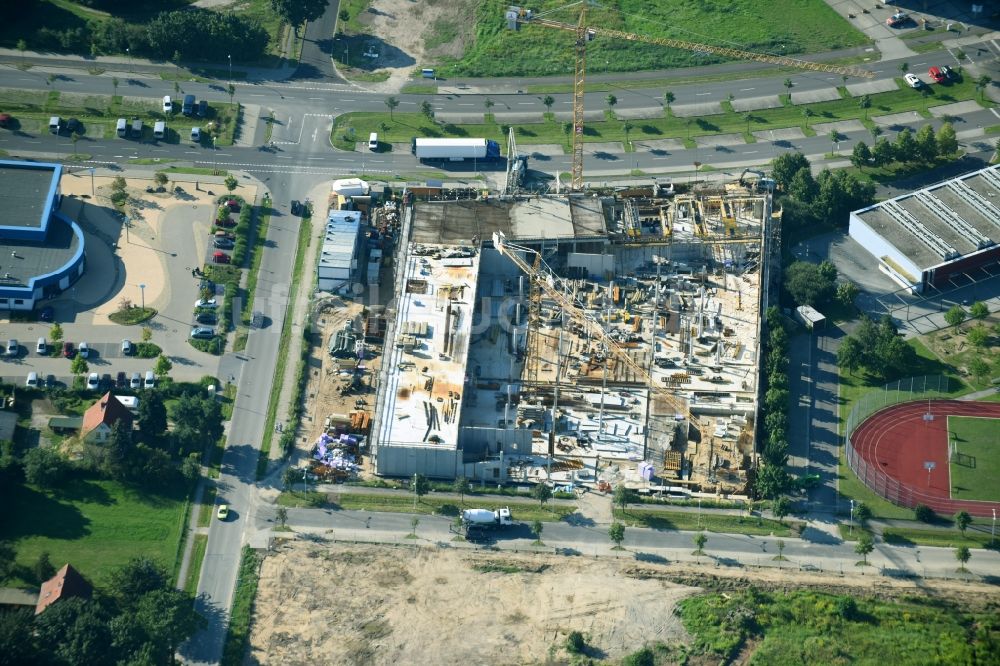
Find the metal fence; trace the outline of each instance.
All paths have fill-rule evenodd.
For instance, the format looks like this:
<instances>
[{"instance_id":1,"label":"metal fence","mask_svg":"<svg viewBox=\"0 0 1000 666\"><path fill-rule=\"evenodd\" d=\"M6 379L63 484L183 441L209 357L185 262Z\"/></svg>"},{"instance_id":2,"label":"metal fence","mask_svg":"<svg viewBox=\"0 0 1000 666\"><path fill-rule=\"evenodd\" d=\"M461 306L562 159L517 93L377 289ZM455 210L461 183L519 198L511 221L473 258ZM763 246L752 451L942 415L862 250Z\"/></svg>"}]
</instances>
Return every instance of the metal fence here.
<instances>
[{"instance_id":1,"label":"metal fence","mask_svg":"<svg viewBox=\"0 0 1000 666\"><path fill-rule=\"evenodd\" d=\"M932 398L952 398L952 392L959 388L957 381L945 376L923 376L905 379L889 383L864 395L851 410L845 428L845 448L849 466L866 487L894 504L910 508L923 504L940 513L951 513L957 510L960 504L948 498L928 495L920 489L906 484L885 474L877 465L872 465L854 450L852 436L857 427L876 412L890 406Z\"/></svg>"}]
</instances>

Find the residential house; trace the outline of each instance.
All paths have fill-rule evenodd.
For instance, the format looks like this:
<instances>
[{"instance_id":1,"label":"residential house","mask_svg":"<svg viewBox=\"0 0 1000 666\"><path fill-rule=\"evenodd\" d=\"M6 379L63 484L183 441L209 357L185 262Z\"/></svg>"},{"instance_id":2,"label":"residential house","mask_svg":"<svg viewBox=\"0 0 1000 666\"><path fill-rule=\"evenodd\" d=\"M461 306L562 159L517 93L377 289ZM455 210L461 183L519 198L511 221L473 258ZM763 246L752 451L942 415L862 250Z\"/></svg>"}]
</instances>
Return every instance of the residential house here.
<instances>
[{"instance_id":1,"label":"residential house","mask_svg":"<svg viewBox=\"0 0 1000 666\"><path fill-rule=\"evenodd\" d=\"M62 599L73 597L90 598L92 593L92 586L70 564L66 564L51 578L42 584L35 611L36 615L41 613L49 606Z\"/></svg>"},{"instance_id":2,"label":"residential house","mask_svg":"<svg viewBox=\"0 0 1000 666\"><path fill-rule=\"evenodd\" d=\"M115 396L110 391L104 395L87 410L84 415L80 435L84 441L92 443L105 443L110 439L112 428L116 423L122 423L126 430L131 430L134 418L130 410Z\"/></svg>"}]
</instances>

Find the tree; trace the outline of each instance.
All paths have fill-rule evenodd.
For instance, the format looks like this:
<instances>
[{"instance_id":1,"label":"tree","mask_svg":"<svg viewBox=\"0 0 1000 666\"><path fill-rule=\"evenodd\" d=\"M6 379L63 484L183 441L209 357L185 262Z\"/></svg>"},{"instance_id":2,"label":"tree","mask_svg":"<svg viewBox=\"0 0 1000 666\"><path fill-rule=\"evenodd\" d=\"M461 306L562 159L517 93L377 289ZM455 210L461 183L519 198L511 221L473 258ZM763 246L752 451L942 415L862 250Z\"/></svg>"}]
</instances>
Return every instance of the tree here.
<instances>
[{"instance_id":1,"label":"tree","mask_svg":"<svg viewBox=\"0 0 1000 666\"><path fill-rule=\"evenodd\" d=\"M949 156L954 154L958 149L957 137L953 125L949 122L944 122L938 130L936 137L939 155L944 156Z\"/></svg>"},{"instance_id":2,"label":"tree","mask_svg":"<svg viewBox=\"0 0 1000 666\"><path fill-rule=\"evenodd\" d=\"M772 503L772 513L779 522L783 522L783 518L789 514L791 510L791 504L788 498L784 496L782 496L775 499Z\"/></svg>"},{"instance_id":3,"label":"tree","mask_svg":"<svg viewBox=\"0 0 1000 666\"><path fill-rule=\"evenodd\" d=\"M699 556L703 554L705 544L707 543L707 538L703 532L699 532L693 536L693 541L696 546L695 554Z\"/></svg>"},{"instance_id":4,"label":"tree","mask_svg":"<svg viewBox=\"0 0 1000 666\"><path fill-rule=\"evenodd\" d=\"M234 176L230 175L225 178L224 185L231 194L235 190L238 185L237 179Z\"/></svg>"},{"instance_id":5,"label":"tree","mask_svg":"<svg viewBox=\"0 0 1000 666\"><path fill-rule=\"evenodd\" d=\"M895 154L893 144L883 137L877 140L874 145L872 152L872 158L874 166L883 166L891 163L895 158Z\"/></svg>"},{"instance_id":6,"label":"tree","mask_svg":"<svg viewBox=\"0 0 1000 666\"><path fill-rule=\"evenodd\" d=\"M780 189L787 189L796 173L801 170L810 168L810 164L806 157L801 153L786 152L776 157L772 161L772 176Z\"/></svg>"},{"instance_id":7,"label":"tree","mask_svg":"<svg viewBox=\"0 0 1000 666\"><path fill-rule=\"evenodd\" d=\"M33 623L34 609L22 608L18 610L13 610L0 613L0 664L13 666L21 664L38 663L42 650L37 644Z\"/></svg>"},{"instance_id":8,"label":"tree","mask_svg":"<svg viewBox=\"0 0 1000 666\"><path fill-rule=\"evenodd\" d=\"M471 486L470 482L466 477L462 476L455 479L453 483L453 492L460 494L462 504L464 505L464 495L470 492Z\"/></svg>"},{"instance_id":9,"label":"tree","mask_svg":"<svg viewBox=\"0 0 1000 666\"><path fill-rule=\"evenodd\" d=\"M969 361L968 369L970 374L979 382L983 382L990 373L990 366L982 357L975 357Z\"/></svg>"},{"instance_id":10,"label":"tree","mask_svg":"<svg viewBox=\"0 0 1000 666\"><path fill-rule=\"evenodd\" d=\"M426 476L419 474L414 474L413 481L413 487L414 493L418 499L427 494L430 490L430 483Z\"/></svg>"},{"instance_id":11,"label":"tree","mask_svg":"<svg viewBox=\"0 0 1000 666\"><path fill-rule=\"evenodd\" d=\"M79 666L96 666L108 664L108 648L111 643L109 619L101 605L85 599L75 597L63 600L49 607L35 618L34 627L39 645L51 653L53 658L40 661Z\"/></svg>"},{"instance_id":12,"label":"tree","mask_svg":"<svg viewBox=\"0 0 1000 666\"><path fill-rule=\"evenodd\" d=\"M416 530L420 522L419 518L413 517L410 522L411 522L411 535L416 537Z\"/></svg>"},{"instance_id":13,"label":"tree","mask_svg":"<svg viewBox=\"0 0 1000 666\"><path fill-rule=\"evenodd\" d=\"M165 187L169 181L169 179L166 173L161 171L159 171L154 174L154 181L157 186L161 187Z\"/></svg>"},{"instance_id":14,"label":"tree","mask_svg":"<svg viewBox=\"0 0 1000 666\"><path fill-rule=\"evenodd\" d=\"M988 329L981 323L968 330L967 336L969 343L978 348L985 347L989 339L989 334ZM980 357L976 360L982 360Z\"/></svg>"},{"instance_id":15,"label":"tree","mask_svg":"<svg viewBox=\"0 0 1000 666\"><path fill-rule=\"evenodd\" d=\"M39 555L34 564L33 569L36 581L40 584L55 576L56 570L50 560L49 552L43 550Z\"/></svg>"},{"instance_id":16,"label":"tree","mask_svg":"<svg viewBox=\"0 0 1000 666\"><path fill-rule=\"evenodd\" d=\"M862 95L859 99L859 107L864 110L865 114L864 118L867 120L868 118L868 112L871 106L871 98L868 94Z\"/></svg>"},{"instance_id":17,"label":"tree","mask_svg":"<svg viewBox=\"0 0 1000 666\"><path fill-rule=\"evenodd\" d=\"M808 203L812 203L818 194L819 190L818 185L809 170L804 169L799 171L793 176L792 180L787 189L790 196L803 202Z\"/></svg>"},{"instance_id":18,"label":"tree","mask_svg":"<svg viewBox=\"0 0 1000 666\"><path fill-rule=\"evenodd\" d=\"M870 163L872 157L872 153L869 147L866 143L859 141L855 145L852 151L851 161L852 165L861 168Z\"/></svg>"},{"instance_id":19,"label":"tree","mask_svg":"<svg viewBox=\"0 0 1000 666\"><path fill-rule=\"evenodd\" d=\"M161 395L159 391L148 391L139 402L138 411L138 425L143 437L150 439L155 439L162 435L167 429L167 411Z\"/></svg>"},{"instance_id":20,"label":"tree","mask_svg":"<svg viewBox=\"0 0 1000 666\"><path fill-rule=\"evenodd\" d=\"M89 367L85 359L81 355L77 354L73 359L71 363L71 373L75 376L79 377L89 372Z\"/></svg>"},{"instance_id":21,"label":"tree","mask_svg":"<svg viewBox=\"0 0 1000 666\"><path fill-rule=\"evenodd\" d=\"M909 70L909 66L907 62L902 62L899 66L899 71L900 69L901 73L905 75L908 71Z\"/></svg>"},{"instance_id":22,"label":"tree","mask_svg":"<svg viewBox=\"0 0 1000 666\"><path fill-rule=\"evenodd\" d=\"M153 370L155 375L159 378L165 377L171 370L173 366L170 360L161 353L158 357Z\"/></svg>"},{"instance_id":23,"label":"tree","mask_svg":"<svg viewBox=\"0 0 1000 666\"><path fill-rule=\"evenodd\" d=\"M874 544L871 535L867 532L862 532L859 537L858 541L855 546L855 552L863 557L864 564L867 565L867 556L874 550Z\"/></svg>"},{"instance_id":24,"label":"tree","mask_svg":"<svg viewBox=\"0 0 1000 666\"><path fill-rule=\"evenodd\" d=\"M980 100L982 100L984 91L992 82L992 80L989 75L983 74L977 78L976 83L976 88L980 95Z\"/></svg>"},{"instance_id":25,"label":"tree","mask_svg":"<svg viewBox=\"0 0 1000 666\"><path fill-rule=\"evenodd\" d=\"M786 78L783 83L783 84L789 92L793 86L793 82L790 78Z\"/></svg>"},{"instance_id":26,"label":"tree","mask_svg":"<svg viewBox=\"0 0 1000 666\"><path fill-rule=\"evenodd\" d=\"M287 508L283 506L279 506L276 510L275 518L276 522L280 525L280 527L284 528L287 522L288 514Z\"/></svg>"},{"instance_id":27,"label":"tree","mask_svg":"<svg viewBox=\"0 0 1000 666\"><path fill-rule=\"evenodd\" d=\"M227 86L227 92L230 97L230 104L233 104L234 97L236 89L234 83L228 83Z\"/></svg>"},{"instance_id":28,"label":"tree","mask_svg":"<svg viewBox=\"0 0 1000 666\"><path fill-rule=\"evenodd\" d=\"M125 427L122 422L118 421L112 425L110 437L105 448L105 455L103 469L104 473L110 478L121 481L127 480L133 476L133 471L132 467L135 460L135 448L133 444L131 430Z\"/></svg>"},{"instance_id":29,"label":"tree","mask_svg":"<svg viewBox=\"0 0 1000 666\"><path fill-rule=\"evenodd\" d=\"M872 518L872 511L870 507L863 502L860 502L855 505L854 512L854 516L860 525L864 525Z\"/></svg>"},{"instance_id":30,"label":"tree","mask_svg":"<svg viewBox=\"0 0 1000 666\"><path fill-rule=\"evenodd\" d=\"M843 307L849 307L853 305L855 299L858 295L860 290L855 283L847 281L842 283L837 286L836 295L836 299Z\"/></svg>"},{"instance_id":31,"label":"tree","mask_svg":"<svg viewBox=\"0 0 1000 666\"><path fill-rule=\"evenodd\" d=\"M963 510L956 513L954 517L954 522L964 536L967 528L972 522L972 518L968 512Z\"/></svg>"},{"instance_id":32,"label":"tree","mask_svg":"<svg viewBox=\"0 0 1000 666\"><path fill-rule=\"evenodd\" d=\"M669 116L670 110L670 106L675 100L675 94L668 90L665 91L663 96L667 111Z\"/></svg>"},{"instance_id":33,"label":"tree","mask_svg":"<svg viewBox=\"0 0 1000 666\"><path fill-rule=\"evenodd\" d=\"M831 130L828 136L831 142L832 148L836 146L834 145L840 142L840 133L835 130Z\"/></svg>"},{"instance_id":34,"label":"tree","mask_svg":"<svg viewBox=\"0 0 1000 666\"><path fill-rule=\"evenodd\" d=\"M541 535L543 531L543 523L539 520L534 520L531 525L531 531L535 537L536 543L541 544Z\"/></svg>"},{"instance_id":35,"label":"tree","mask_svg":"<svg viewBox=\"0 0 1000 666\"><path fill-rule=\"evenodd\" d=\"M16 46L17 50L21 53L22 65L24 62L24 54L27 48L27 43L23 38L17 40Z\"/></svg>"},{"instance_id":36,"label":"tree","mask_svg":"<svg viewBox=\"0 0 1000 666\"><path fill-rule=\"evenodd\" d=\"M569 142L569 138L574 126L572 122L566 121L562 125L563 132L567 140L567 145Z\"/></svg>"},{"instance_id":37,"label":"tree","mask_svg":"<svg viewBox=\"0 0 1000 666\"><path fill-rule=\"evenodd\" d=\"M555 101L551 95L546 95L542 100L542 102L548 112L551 112L551 109Z\"/></svg>"},{"instance_id":38,"label":"tree","mask_svg":"<svg viewBox=\"0 0 1000 666\"><path fill-rule=\"evenodd\" d=\"M816 307L826 303L835 292L835 281L822 274L818 265L802 261L795 261L786 270L784 287L797 304Z\"/></svg>"},{"instance_id":39,"label":"tree","mask_svg":"<svg viewBox=\"0 0 1000 666\"><path fill-rule=\"evenodd\" d=\"M16 551L13 545L7 541L0 541L0 579L5 579L9 577L14 569L16 564Z\"/></svg>"},{"instance_id":40,"label":"tree","mask_svg":"<svg viewBox=\"0 0 1000 666\"><path fill-rule=\"evenodd\" d=\"M634 127L630 122L626 121L622 127L625 138L626 145L630 145L629 138L629 134L630 130Z\"/></svg>"},{"instance_id":41,"label":"tree","mask_svg":"<svg viewBox=\"0 0 1000 666\"><path fill-rule=\"evenodd\" d=\"M930 523L934 521L936 517L934 511L927 506L922 504L917 504L914 510L915 519L922 522Z\"/></svg>"},{"instance_id":42,"label":"tree","mask_svg":"<svg viewBox=\"0 0 1000 666\"><path fill-rule=\"evenodd\" d=\"M350 12L346 9L341 9L338 13L338 18L341 22L345 22L349 21L350 17Z\"/></svg>"},{"instance_id":43,"label":"tree","mask_svg":"<svg viewBox=\"0 0 1000 666\"><path fill-rule=\"evenodd\" d=\"M75 157L77 153L76 147L79 140L80 140L81 136L78 132L73 132L70 137L73 145L73 156Z\"/></svg>"},{"instance_id":44,"label":"tree","mask_svg":"<svg viewBox=\"0 0 1000 666\"><path fill-rule=\"evenodd\" d=\"M142 342L149 342L152 338L153 332L151 328L147 326L143 326L141 330L140 336Z\"/></svg>"},{"instance_id":45,"label":"tree","mask_svg":"<svg viewBox=\"0 0 1000 666\"><path fill-rule=\"evenodd\" d=\"M290 466L285 469L282 475L282 480L285 490L291 490L294 488L294 484L301 478L301 473L295 468Z\"/></svg>"},{"instance_id":46,"label":"tree","mask_svg":"<svg viewBox=\"0 0 1000 666\"><path fill-rule=\"evenodd\" d=\"M568 634L565 643L566 651L572 654L582 654L586 648L586 642L582 633L574 630Z\"/></svg>"},{"instance_id":47,"label":"tree","mask_svg":"<svg viewBox=\"0 0 1000 666\"><path fill-rule=\"evenodd\" d=\"M271 7L276 14L292 26L296 37L300 25L308 21L313 21L321 17L325 11L329 0L270 0Z\"/></svg>"},{"instance_id":48,"label":"tree","mask_svg":"<svg viewBox=\"0 0 1000 666\"><path fill-rule=\"evenodd\" d=\"M532 490L532 497L536 499L540 502L540 506L544 506L552 496L552 492L548 485L544 483L537 483Z\"/></svg>"},{"instance_id":49,"label":"tree","mask_svg":"<svg viewBox=\"0 0 1000 666\"><path fill-rule=\"evenodd\" d=\"M107 590L122 606L127 608L131 607L145 595L153 591L165 589L169 586L169 579L166 571L161 564L146 556L139 556L131 559L125 564L112 571L108 582Z\"/></svg>"},{"instance_id":50,"label":"tree","mask_svg":"<svg viewBox=\"0 0 1000 666\"><path fill-rule=\"evenodd\" d=\"M621 543L623 542L625 533L625 528L624 524L616 521L609 527L608 534L610 539L615 545L614 547L617 549L621 548Z\"/></svg>"},{"instance_id":51,"label":"tree","mask_svg":"<svg viewBox=\"0 0 1000 666\"><path fill-rule=\"evenodd\" d=\"M113 77L112 80L113 89L113 93L116 97L117 93L117 89L120 83L119 79L117 77Z\"/></svg>"},{"instance_id":52,"label":"tree","mask_svg":"<svg viewBox=\"0 0 1000 666\"><path fill-rule=\"evenodd\" d=\"M393 96L388 96L384 101L385 106L389 109L390 113L390 119L393 120L393 114L394 110L398 107L400 103L398 99Z\"/></svg>"},{"instance_id":53,"label":"tree","mask_svg":"<svg viewBox=\"0 0 1000 666\"><path fill-rule=\"evenodd\" d=\"M960 563L960 571L965 571L966 567L965 566L971 557L971 552L967 545L957 546L955 553L955 557Z\"/></svg>"},{"instance_id":54,"label":"tree","mask_svg":"<svg viewBox=\"0 0 1000 666\"><path fill-rule=\"evenodd\" d=\"M815 113L808 107L803 107L802 114L805 120L805 127L809 129L809 120Z\"/></svg>"},{"instance_id":55,"label":"tree","mask_svg":"<svg viewBox=\"0 0 1000 666\"><path fill-rule=\"evenodd\" d=\"M763 465L757 475L755 483L755 489L760 496L767 498L774 498L784 491L789 486L789 478L787 472L783 466L785 462L773 461L769 461L768 464Z\"/></svg>"},{"instance_id":56,"label":"tree","mask_svg":"<svg viewBox=\"0 0 1000 666\"><path fill-rule=\"evenodd\" d=\"M435 114L433 107L429 101L425 100L421 104L421 114L430 120L434 120Z\"/></svg>"},{"instance_id":57,"label":"tree","mask_svg":"<svg viewBox=\"0 0 1000 666\"><path fill-rule=\"evenodd\" d=\"M916 141L908 128L905 128L898 133L894 145L894 155L896 160L902 162L913 162L918 155L918 149Z\"/></svg>"},{"instance_id":58,"label":"tree","mask_svg":"<svg viewBox=\"0 0 1000 666\"><path fill-rule=\"evenodd\" d=\"M615 117L614 112L614 108L617 104L618 100L616 96L612 94L608 94L605 98L605 101L608 107L608 111L609 115L613 118Z\"/></svg>"},{"instance_id":59,"label":"tree","mask_svg":"<svg viewBox=\"0 0 1000 666\"><path fill-rule=\"evenodd\" d=\"M629 502L633 501L633 494L631 490L622 484L618 484L613 490L612 499L613 503L618 505L624 513Z\"/></svg>"},{"instance_id":60,"label":"tree","mask_svg":"<svg viewBox=\"0 0 1000 666\"><path fill-rule=\"evenodd\" d=\"M60 486L66 480L71 470L70 463L54 448L47 446L34 446L23 456L23 465L25 477L28 483L46 489Z\"/></svg>"},{"instance_id":61,"label":"tree","mask_svg":"<svg viewBox=\"0 0 1000 666\"><path fill-rule=\"evenodd\" d=\"M966 312L961 306L956 304L944 313L944 319L949 326L958 326L966 320Z\"/></svg>"},{"instance_id":62,"label":"tree","mask_svg":"<svg viewBox=\"0 0 1000 666\"><path fill-rule=\"evenodd\" d=\"M61 342L63 338L64 333L61 326L58 322L54 322L50 328L49 337L53 344L53 346L58 347Z\"/></svg>"},{"instance_id":63,"label":"tree","mask_svg":"<svg viewBox=\"0 0 1000 666\"><path fill-rule=\"evenodd\" d=\"M932 125L924 125L917 133L916 138L917 154L920 159L926 162L932 162L938 157L938 147L936 137Z\"/></svg>"},{"instance_id":64,"label":"tree","mask_svg":"<svg viewBox=\"0 0 1000 666\"><path fill-rule=\"evenodd\" d=\"M153 591L143 596L135 609L135 618L148 637L156 663L169 663L173 661L173 656L181 644L200 630L207 626L207 621L194 610L192 598L182 591L168 588Z\"/></svg>"},{"instance_id":65,"label":"tree","mask_svg":"<svg viewBox=\"0 0 1000 666\"><path fill-rule=\"evenodd\" d=\"M989 314L989 309L986 303L980 301L976 301L970 306L969 315L973 318L979 320L985 319Z\"/></svg>"},{"instance_id":66,"label":"tree","mask_svg":"<svg viewBox=\"0 0 1000 666\"><path fill-rule=\"evenodd\" d=\"M785 547L785 542L779 539L776 544L778 548L779 553L778 557L779 561L784 559L783 555L783 551Z\"/></svg>"}]
</instances>

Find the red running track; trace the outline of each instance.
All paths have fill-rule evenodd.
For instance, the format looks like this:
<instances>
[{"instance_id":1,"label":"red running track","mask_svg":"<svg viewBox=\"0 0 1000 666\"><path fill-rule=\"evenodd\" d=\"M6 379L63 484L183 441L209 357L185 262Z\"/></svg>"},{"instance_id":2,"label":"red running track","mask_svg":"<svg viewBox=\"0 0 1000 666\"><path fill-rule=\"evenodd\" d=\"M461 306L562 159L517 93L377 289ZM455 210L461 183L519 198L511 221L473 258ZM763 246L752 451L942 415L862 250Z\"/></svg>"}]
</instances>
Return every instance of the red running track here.
<instances>
[{"instance_id":1,"label":"red running track","mask_svg":"<svg viewBox=\"0 0 1000 666\"><path fill-rule=\"evenodd\" d=\"M875 413L857 427L851 437L851 445L860 459L879 475L884 475L902 486L900 493L874 491L888 499L910 506L922 503L941 513L952 513L963 509L972 515L990 517L994 509L1000 511L1000 502L950 499L951 484L948 451L947 416L972 416L1000 418L1000 404L951 400L925 400L898 404ZM935 462L935 468L928 474L924 462ZM925 420L928 409L934 418L930 421ZM861 478L871 488L872 478ZM892 488L896 485L890 482L878 486Z\"/></svg>"}]
</instances>

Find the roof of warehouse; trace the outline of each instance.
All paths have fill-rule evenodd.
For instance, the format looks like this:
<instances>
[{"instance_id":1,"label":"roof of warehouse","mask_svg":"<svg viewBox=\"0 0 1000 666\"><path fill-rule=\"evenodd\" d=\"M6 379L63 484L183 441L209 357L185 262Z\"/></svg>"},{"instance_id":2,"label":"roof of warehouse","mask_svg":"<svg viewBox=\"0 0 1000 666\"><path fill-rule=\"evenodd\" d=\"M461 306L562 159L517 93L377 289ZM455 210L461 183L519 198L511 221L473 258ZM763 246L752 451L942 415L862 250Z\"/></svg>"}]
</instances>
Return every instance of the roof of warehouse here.
<instances>
[{"instance_id":1,"label":"roof of warehouse","mask_svg":"<svg viewBox=\"0 0 1000 666\"><path fill-rule=\"evenodd\" d=\"M4 215L0 227L29 228L42 229L47 222L43 217L47 207L47 198L53 187L53 182L58 179L61 169L60 165L9 161L0 161L0 196L4 203Z\"/></svg>"}]
</instances>

